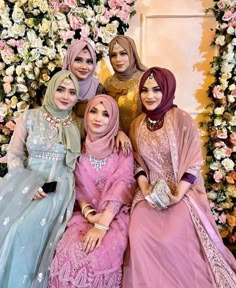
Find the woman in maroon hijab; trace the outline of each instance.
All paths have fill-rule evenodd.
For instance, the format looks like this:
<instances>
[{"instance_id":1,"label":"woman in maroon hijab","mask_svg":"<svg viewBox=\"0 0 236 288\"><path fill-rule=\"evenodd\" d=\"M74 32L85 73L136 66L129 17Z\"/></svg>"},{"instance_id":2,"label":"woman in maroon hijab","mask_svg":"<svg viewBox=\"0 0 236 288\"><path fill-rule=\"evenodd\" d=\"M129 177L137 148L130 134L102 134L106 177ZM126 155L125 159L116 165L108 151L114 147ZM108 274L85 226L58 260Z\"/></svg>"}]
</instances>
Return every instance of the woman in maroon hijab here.
<instances>
[{"instance_id":1,"label":"woman in maroon hijab","mask_svg":"<svg viewBox=\"0 0 236 288\"><path fill-rule=\"evenodd\" d=\"M135 174L139 188L134 199L129 232L130 242L130 257L127 265L124 270L123 288L151 288L155 287L172 288L189 288L236 287L236 261L229 251L225 248L218 232L208 204L203 182L200 172L203 161L200 147L198 131L191 117L173 104L176 86L175 77L168 69L154 67L147 70L143 75L140 81L139 91L142 104L143 113L131 123L130 134L138 165Z\"/></svg>"}]
</instances>

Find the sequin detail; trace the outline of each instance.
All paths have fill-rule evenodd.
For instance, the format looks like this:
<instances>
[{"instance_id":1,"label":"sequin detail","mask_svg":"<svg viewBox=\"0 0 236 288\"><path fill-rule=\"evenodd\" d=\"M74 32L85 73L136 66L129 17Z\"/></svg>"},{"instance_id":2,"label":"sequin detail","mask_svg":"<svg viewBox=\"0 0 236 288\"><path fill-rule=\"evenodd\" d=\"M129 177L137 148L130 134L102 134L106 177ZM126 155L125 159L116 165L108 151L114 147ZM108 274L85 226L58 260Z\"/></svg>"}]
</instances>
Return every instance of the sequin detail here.
<instances>
[{"instance_id":1,"label":"sequin detail","mask_svg":"<svg viewBox=\"0 0 236 288\"><path fill-rule=\"evenodd\" d=\"M107 162L107 158L99 159L97 159L93 157L89 156L89 160L91 164L94 168L96 171L100 171L103 167L104 166L105 166Z\"/></svg>"},{"instance_id":2,"label":"sequin detail","mask_svg":"<svg viewBox=\"0 0 236 288\"><path fill-rule=\"evenodd\" d=\"M50 123L50 125L56 128L58 128L60 124L64 127L68 127L71 126L72 122L73 122L71 114L70 114L66 117L63 119L57 118L51 115L51 114L47 112L43 114L44 119L49 123Z\"/></svg>"},{"instance_id":3,"label":"sequin detail","mask_svg":"<svg viewBox=\"0 0 236 288\"><path fill-rule=\"evenodd\" d=\"M54 160L59 161L63 160L65 156L64 153L47 152L43 151L33 151L30 153L30 157L41 159L48 160Z\"/></svg>"}]
</instances>

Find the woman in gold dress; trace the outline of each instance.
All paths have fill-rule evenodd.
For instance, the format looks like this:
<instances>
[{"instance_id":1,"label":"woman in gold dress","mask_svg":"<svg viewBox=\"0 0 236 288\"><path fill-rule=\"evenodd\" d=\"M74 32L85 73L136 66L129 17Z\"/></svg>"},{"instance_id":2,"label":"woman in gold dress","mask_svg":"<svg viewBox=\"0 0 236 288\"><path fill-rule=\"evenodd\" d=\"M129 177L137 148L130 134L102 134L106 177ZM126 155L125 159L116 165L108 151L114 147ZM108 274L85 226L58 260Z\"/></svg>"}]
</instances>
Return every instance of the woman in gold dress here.
<instances>
[{"instance_id":1,"label":"woman in gold dress","mask_svg":"<svg viewBox=\"0 0 236 288\"><path fill-rule=\"evenodd\" d=\"M110 42L109 47L109 58L114 71L113 75L107 78L104 84L104 88L107 94L113 97L117 102L119 107L120 113L120 129L128 135L131 122L141 113L141 107L140 100L138 94L138 88L139 80L146 68L141 62L137 51L135 43L133 39L127 36L122 35L118 35ZM120 131L119 134L119 138L126 137L125 134Z\"/></svg>"}]
</instances>

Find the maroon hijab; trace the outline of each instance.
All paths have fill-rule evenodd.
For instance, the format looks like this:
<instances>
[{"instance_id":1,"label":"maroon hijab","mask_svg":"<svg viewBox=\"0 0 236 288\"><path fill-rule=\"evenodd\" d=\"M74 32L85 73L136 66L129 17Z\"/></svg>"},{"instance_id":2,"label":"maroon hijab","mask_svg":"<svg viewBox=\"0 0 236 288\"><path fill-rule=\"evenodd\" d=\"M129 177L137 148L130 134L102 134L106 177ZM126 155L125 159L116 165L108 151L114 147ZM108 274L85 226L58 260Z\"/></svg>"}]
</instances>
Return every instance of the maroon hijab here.
<instances>
[{"instance_id":1,"label":"maroon hijab","mask_svg":"<svg viewBox=\"0 0 236 288\"><path fill-rule=\"evenodd\" d=\"M148 111L142 104L142 110L147 116L149 118L152 120L158 120L164 117L165 113L171 109L172 108L177 106L173 104L174 98L175 98L176 82L175 78L171 71L167 69L158 67L152 67L147 70L143 75L140 80L139 89L139 95L141 95L141 92L145 82L150 75L153 75L154 78L158 84L160 88L163 95L162 98L160 105L155 109L151 111Z\"/></svg>"}]
</instances>

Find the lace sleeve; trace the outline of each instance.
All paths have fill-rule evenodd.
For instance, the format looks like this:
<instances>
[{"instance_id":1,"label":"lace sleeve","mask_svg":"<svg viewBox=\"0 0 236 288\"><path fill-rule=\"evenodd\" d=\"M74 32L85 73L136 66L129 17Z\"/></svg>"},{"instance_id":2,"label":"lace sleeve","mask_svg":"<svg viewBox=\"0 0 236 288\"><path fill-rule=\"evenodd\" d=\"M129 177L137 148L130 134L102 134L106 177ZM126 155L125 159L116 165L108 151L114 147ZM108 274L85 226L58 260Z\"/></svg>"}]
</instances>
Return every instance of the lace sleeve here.
<instances>
[{"instance_id":1,"label":"lace sleeve","mask_svg":"<svg viewBox=\"0 0 236 288\"><path fill-rule=\"evenodd\" d=\"M24 167L24 162L27 157L27 155L26 144L25 144L27 136L26 121L25 113L24 115L16 120L16 124L8 149L7 155L7 159L8 169L12 169L16 167Z\"/></svg>"}]
</instances>

